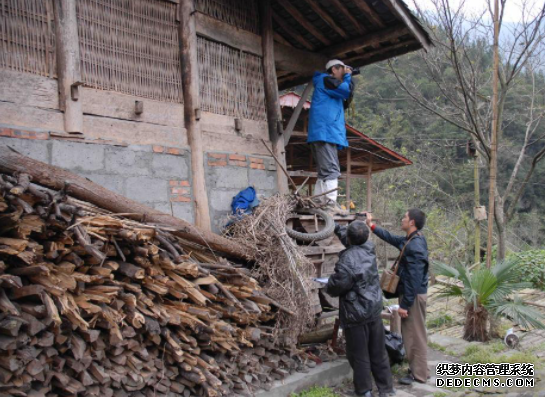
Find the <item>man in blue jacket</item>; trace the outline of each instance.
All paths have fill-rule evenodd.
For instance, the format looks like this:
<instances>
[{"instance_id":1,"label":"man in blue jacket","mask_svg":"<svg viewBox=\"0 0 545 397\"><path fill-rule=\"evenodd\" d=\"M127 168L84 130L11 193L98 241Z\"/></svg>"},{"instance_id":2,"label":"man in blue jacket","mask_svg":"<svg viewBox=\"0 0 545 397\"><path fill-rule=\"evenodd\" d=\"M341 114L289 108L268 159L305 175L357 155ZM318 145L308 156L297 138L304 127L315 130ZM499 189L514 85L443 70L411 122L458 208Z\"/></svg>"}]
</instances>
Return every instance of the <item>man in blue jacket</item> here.
<instances>
[{"instance_id":1,"label":"man in blue jacket","mask_svg":"<svg viewBox=\"0 0 545 397\"><path fill-rule=\"evenodd\" d=\"M341 174L338 156L338 150L348 147L346 132L344 110L353 95L352 69L339 60L331 60L326 65L327 72L316 72L313 77L314 89L311 106L307 141L310 145L313 157L317 166L318 178L316 183L315 194L324 193L338 187L338 179ZM337 190L326 195L327 203L332 212L342 212L337 204Z\"/></svg>"},{"instance_id":2,"label":"man in blue jacket","mask_svg":"<svg viewBox=\"0 0 545 397\"><path fill-rule=\"evenodd\" d=\"M410 368L410 374L406 377L400 379L400 383L408 385L414 381L425 383L429 375L427 363L427 347L426 314L428 278L428 271L429 267L427 241L421 231L425 224L426 217L425 213L418 209L410 209L405 214L401 223L401 229L407 234L403 236L396 236L372 223L372 215L367 213L366 222L373 232L380 238L401 251L405 248L399 261L398 274L400 279L396 293L399 295L399 314L401 318L401 328L403 340Z\"/></svg>"}]
</instances>

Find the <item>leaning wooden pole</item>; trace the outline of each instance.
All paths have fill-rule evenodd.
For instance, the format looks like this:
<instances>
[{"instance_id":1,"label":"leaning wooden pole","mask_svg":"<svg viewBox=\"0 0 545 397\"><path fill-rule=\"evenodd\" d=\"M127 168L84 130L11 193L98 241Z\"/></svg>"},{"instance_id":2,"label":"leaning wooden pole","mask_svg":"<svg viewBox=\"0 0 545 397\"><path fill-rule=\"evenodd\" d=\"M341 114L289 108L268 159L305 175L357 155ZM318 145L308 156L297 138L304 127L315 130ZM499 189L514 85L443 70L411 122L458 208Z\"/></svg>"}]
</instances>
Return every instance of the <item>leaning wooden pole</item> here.
<instances>
[{"instance_id":1,"label":"leaning wooden pole","mask_svg":"<svg viewBox=\"0 0 545 397\"><path fill-rule=\"evenodd\" d=\"M57 67L60 107L64 112L64 128L67 133L83 133L83 114L81 101L79 93L81 83L80 62L80 56L78 36L76 6L76 0L55 0L54 5L55 24L57 59Z\"/></svg>"},{"instance_id":2,"label":"leaning wooden pole","mask_svg":"<svg viewBox=\"0 0 545 397\"><path fill-rule=\"evenodd\" d=\"M276 156L287 170L285 159L284 140L281 121L277 78L276 73L274 51L274 34L272 22L272 13L270 0L259 0L259 4L261 27L263 59L264 87L268 125L270 139L273 145L273 150ZM277 187L280 193L284 194L289 192L287 179L280 170L277 173Z\"/></svg>"},{"instance_id":3,"label":"leaning wooden pole","mask_svg":"<svg viewBox=\"0 0 545 397\"><path fill-rule=\"evenodd\" d=\"M493 115L491 137L490 173L489 188L489 204L488 225L487 248L487 267L490 268L492 261L492 253L495 205L495 197L497 173L497 156L498 134L498 94L499 72L499 0L494 0L494 38L493 49L494 53L493 74L493 87L492 110Z\"/></svg>"},{"instance_id":4,"label":"leaning wooden pole","mask_svg":"<svg viewBox=\"0 0 545 397\"><path fill-rule=\"evenodd\" d=\"M196 226L210 232L211 225L209 211L208 197L206 188L204 164L204 155L203 140L200 122L199 85L197 50L197 39L194 14L195 10L193 0L181 0L179 6L179 35L184 106L184 117L188 140L191 151L191 161L192 183Z\"/></svg>"},{"instance_id":5,"label":"leaning wooden pole","mask_svg":"<svg viewBox=\"0 0 545 397\"><path fill-rule=\"evenodd\" d=\"M187 240L226 254L233 257L250 259L250 255L242 246L215 234L197 227L185 221L151 208L106 189L99 185L94 183L87 179L57 167L46 164L19 154L6 146L0 146L0 172L12 175L19 173L24 173L32 176L32 182L56 190L65 189L66 193L77 199L88 202L113 213L131 214L123 217L171 227L177 230L175 234Z\"/></svg>"}]
</instances>

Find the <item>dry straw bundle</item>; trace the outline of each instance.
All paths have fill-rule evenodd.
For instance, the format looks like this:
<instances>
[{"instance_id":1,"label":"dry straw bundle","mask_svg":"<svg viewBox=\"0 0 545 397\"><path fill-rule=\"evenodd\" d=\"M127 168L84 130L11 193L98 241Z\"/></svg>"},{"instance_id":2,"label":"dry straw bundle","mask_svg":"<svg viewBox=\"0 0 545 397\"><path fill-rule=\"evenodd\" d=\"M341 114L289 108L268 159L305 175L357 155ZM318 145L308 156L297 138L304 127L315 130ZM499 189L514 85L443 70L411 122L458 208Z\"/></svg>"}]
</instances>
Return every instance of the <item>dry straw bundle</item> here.
<instances>
[{"instance_id":1,"label":"dry straw bundle","mask_svg":"<svg viewBox=\"0 0 545 397\"><path fill-rule=\"evenodd\" d=\"M279 317L276 326L276 331L282 330L284 335L289 334L292 338L296 338L302 333L309 329L314 320L314 312L312 308L313 278L315 274L314 266L293 239L286 234L285 227L286 223L296 206L297 202L295 196L286 196L276 195L264 200L252 215L246 216L233 224L229 230L230 238L245 245L254 245L256 264L252 271L252 276L257 279L267 295L283 306L285 310L279 313Z\"/></svg>"}]
</instances>

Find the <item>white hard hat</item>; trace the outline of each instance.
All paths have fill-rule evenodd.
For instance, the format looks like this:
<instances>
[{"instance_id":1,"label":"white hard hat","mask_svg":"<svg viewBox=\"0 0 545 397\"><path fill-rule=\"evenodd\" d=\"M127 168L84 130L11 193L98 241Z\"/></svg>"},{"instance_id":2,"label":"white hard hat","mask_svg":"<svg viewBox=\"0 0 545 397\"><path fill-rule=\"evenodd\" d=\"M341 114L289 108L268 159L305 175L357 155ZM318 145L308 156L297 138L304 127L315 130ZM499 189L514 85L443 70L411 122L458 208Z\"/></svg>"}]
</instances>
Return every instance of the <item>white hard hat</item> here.
<instances>
[{"instance_id":1,"label":"white hard hat","mask_svg":"<svg viewBox=\"0 0 545 397\"><path fill-rule=\"evenodd\" d=\"M332 67L335 66L346 66L343 62L337 59L333 59L333 60L328 61L326 65L325 69L328 70Z\"/></svg>"}]
</instances>

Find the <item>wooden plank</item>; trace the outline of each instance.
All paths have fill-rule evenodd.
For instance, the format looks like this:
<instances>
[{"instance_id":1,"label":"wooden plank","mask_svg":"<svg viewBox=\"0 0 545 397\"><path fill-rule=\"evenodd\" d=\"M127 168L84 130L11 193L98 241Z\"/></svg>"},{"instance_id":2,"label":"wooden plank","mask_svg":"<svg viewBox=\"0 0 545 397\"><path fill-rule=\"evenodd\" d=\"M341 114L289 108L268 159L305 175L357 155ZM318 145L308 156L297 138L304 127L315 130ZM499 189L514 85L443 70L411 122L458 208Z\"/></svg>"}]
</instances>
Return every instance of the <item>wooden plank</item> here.
<instances>
[{"instance_id":1,"label":"wooden plank","mask_svg":"<svg viewBox=\"0 0 545 397\"><path fill-rule=\"evenodd\" d=\"M286 128L284 132L285 137L284 138L284 143L286 147L289 143L289 141L293 130L298 119L302 109L308 98L312 89L313 84L311 80L306 86L293 112Z\"/></svg>"},{"instance_id":2,"label":"wooden plank","mask_svg":"<svg viewBox=\"0 0 545 397\"><path fill-rule=\"evenodd\" d=\"M401 1L397 0L383 0L383 2L410 30L414 37L418 40L421 45L426 51L430 50L433 45L427 36L423 28L419 26L414 17L407 8Z\"/></svg>"},{"instance_id":3,"label":"wooden plank","mask_svg":"<svg viewBox=\"0 0 545 397\"><path fill-rule=\"evenodd\" d=\"M104 116L116 119L148 123L179 128L184 122L184 106L180 103L164 102L123 94L117 92L100 90L85 87L82 90L82 105L84 114L99 116ZM136 101L141 101L144 107L142 114L135 114L135 105Z\"/></svg>"},{"instance_id":4,"label":"wooden plank","mask_svg":"<svg viewBox=\"0 0 545 397\"><path fill-rule=\"evenodd\" d=\"M292 177L311 177L317 178L318 175L317 172L301 171L288 171L288 174ZM365 179L368 177L365 175L352 175L351 178L356 179ZM346 177L346 173L341 173L341 175L338 179L345 179Z\"/></svg>"},{"instance_id":5,"label":"wooden plank","mask_svg":"<svg viewBox=\"0 0 545 397\"><path fill-rule=\"evenodd\" d=\"M197 34L208 39L221 42L235 48L260 56L262 56L261 40L260 36L245 30L237 28L224 22L218 20L196 11L194 14Z\"/></svg>"},{"instance_id":6,"label":"wooden plank","mask_svg":"<svg viewBox=\"0 0 545 397\"><path fill-rule=\"evenodd\" d=\"M281 5L287 12L311 34L315 37L325 45L330 45L331 41L322 34L315 26L311 24L301 12L288 0L277 0L277 3Z\"/></svg>"},{"instance_id":7,"label":"wooden plank","mask_svg":"<svg viewBox=\"0 0 545 397\"><path fill-rule=\"evenodd\" d=\"M363 48L376 45L382 42L387 42L393 39L409 34L410 30L406 27L402 25L391 27L371 33L366 34L366 35L349 40L336 45L333 45L321 51L322 54L332 57L363 49Z\"/></svg>"},{"instance_id":8,"label":"wooden plank","mask_svg":"<svg viewBox=\"0 0 545 397\"><path fill-rule=\"evenodd\" d=\"M289 192L287 177L282 172L281 168L287 169L284 151L284 138L281 130L281 115L278 94L278 89L276 73L274 47L274 39L272 21L272 10L269 0L260 0L259 7L261 24L263 57L264 90L265 92L266 106L270 140L273 145L273 151L281 165L277 169L277 184L278 190L281 194L285 194Z\"/></svg>"},{"instance_id":9,"label":"wooden plank","mask_svg":"<svg viewBox=\"0 0 545 397\"><path fill-rule=\"evenodd\" d=\"M304 3L308 6L318 15L334 30L343 38L348 39L348 35L335 21L327 12L327 11L323 9L317 1L308 0L304 0Z\"/></svg>"},{"instance_id":10,"label":"wooden plank","mask_svg":"<svg viewBox=\"0 0 545 397\"><path fill-rule=\"evenodd\" d=\"M60 110L59 103L57 80L50 78L29 73L25 73L4 69L0 69L0 87L3 87L0 91L0 101L20 104L26 106L31 106L46 109ZM3 119L1 123L6 123Z\"/></svg>"},{"instance_id":11,"label":"wooden plank","mask_svg":"<svg viewBox=\"0 0 545 397\"><path fill-rule=\"evenodd\" d=\"M204 154L202 133L197 111L200 112L199 95L199 77L197 51L197 38L195 16L194 12L195 6L193 0L181 0L179 7L179 17L180 21L179 28L182 80L184 103L184 117L188 141L191 151L192 188L196 226L206 231L210 231L211 227L208 198L206 187L204 165Z\"/></svg>"},{"instance_id":12,"label":"wooden plank","mask_svg":"<svg viewBox=\"0 0 545 397\"><path fill-rule=\"evenodd\" d=\"M242 30L230 25L199 13L195 13L197 24L197 33L198 35L259 56L263 56L263 52L261 36ZM302 50L289 46L278 43L274 44L274 51L275 65L277 69L289 72L305 73L306 75L311 76L318 69L322 68L326 63L328 59L325 55L318 53ZM308 42L308 49L314 48Z\"/></svg>"},{"instance_id":13,"label":"wooden plank","mask_svg":"<svg viewBox=\"0 0 545 397\"><path fill-rule=\"evenodd\" d=\"M383 28L385 25L378 14L369 6L365 0L353 0L352 2L358 7L369 21L374 25Z\"/></svg>"},{"instance_id":14,"label":"wooden plank","mask_svg":"<svg viewBox=\"0 0 545 397\"><path fill-rule=\"evenodd\" d=\"M361 34L365 33L365 30L362 25L352 14L345 6L340 0L330 0L330 1L343 16L355 27L359 34Z\"/></svg>"},{"instance_id":15,"label":"wooden plank","mask_svg":"<svg viewBox=\"0 0 545 397\"><path fill-rule=\"evenodd\" d=\"M59 86L60 100L60 106L64 111L64 128L66 132L79 134L83 132L83 120L82 103L77 96L78 90L81 83L80 59L76 7L76 0L59 0L54 2L55 25L57 56L57 70Z\"/></svg>"},{"instance_id":16,"label":"wooden plank","mask_svg":"<svg viewBox=\"0 0 545 397\"><path fill-rule=\"evenodd\" d=\"M314 50L314 45L304 38L294 27L287 23L284 19L279 16L273 11L272 15L274 22L278 25L290 36L298 43L309 50Z\"/></svg>"},{"instance_id":17,"label":"wooden plank","mask_svg":"<svg viewBox=\"0 0 545 397\"><path fill-rule=\"evenodd\" d=\"M110 140L124 144L151 145L161 145L177 147L188 147L186 130L181 124L177 127L167 126L141 122L137 122L107 117L90 115L84 115L84 133L86 138Z\"/></svg>"}]
</instances>

